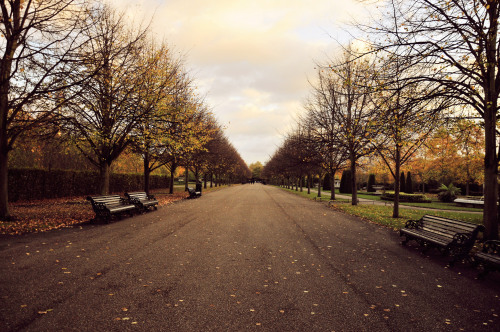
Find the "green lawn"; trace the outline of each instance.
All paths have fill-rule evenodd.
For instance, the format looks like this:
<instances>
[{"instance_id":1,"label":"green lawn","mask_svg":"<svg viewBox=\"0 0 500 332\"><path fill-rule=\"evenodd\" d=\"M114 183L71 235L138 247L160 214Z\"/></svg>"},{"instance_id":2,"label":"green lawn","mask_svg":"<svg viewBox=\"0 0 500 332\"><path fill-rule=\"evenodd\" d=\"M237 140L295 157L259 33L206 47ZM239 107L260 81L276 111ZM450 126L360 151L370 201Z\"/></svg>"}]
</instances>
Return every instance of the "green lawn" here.
<instances>
[{"instance_id":1,"label":"green lawn","mask_svg":"<svg viewBox=\"0 0 500 332\"><path fill-rule=\"evenodd\" d=\"M431 202L433 203L403 203L406 205L422 207L427 209L414 209L402 208L399 210L400 218L392 218L393 206L385 206L366 204L362 204L354 206L344 203L350 201L343 199L337 199L333 205L333 208L344 212L353 215L363 218L369 221L396 229L399 229L404 226L407 220L412 219L419 219L426 214L430 214L455 219L472 222L478 224L482 224L482 214L475 214L450 211L438 211L435 209L443 209L452 210L473 211L482 211L479 209L462 208L455 206L451 203ZM318 200L316 191L310 194L307 194L307 188L303 192L281 188L282 189L307 198ZM380 201L380 197L364 193L360 193L357 197L376 200ZM330 191L323 191L321 201L330 201Z\"/></svg>"},{"instance_id":2,"label":"green lawn","mask_svg":"<svg viewBox=\"0 0 500 332\"><path fill-rule=\"evenodd\" d=\"M399 229L404 226L407 220L412 219L419 219L426 214L430 214L455 219L472 222L478 224L482 224L482 214L473 214L456 212L438 211L431 209L427 210L415 209L399 209L400 218L392 218L393 207L389 206L369 205L358 205L354 206L347 204L334 204L335 209L340 210L349 214L364 218L370 221L396 229Z\"/></svg>"},{"instance_id":3,"label":"green lawn","mask_svg":"<svg viewBox=\"0 0 500 332\"><path fill-rule=\"evenodd\" d=\"M453 203L444 203L433 197L428 197L433 201L430 203L416 203L400 202L400 205L420 207L422 208L433 209L455 210L459 211L482 212L482 209L476 208L461 207ZM358 192L358 198L362 198L377 201L382 201L380 195L376 195L368 194L364 192ZM331 191L325 191L325 196L327 192L329 197ZM340 194L342 195L351 196L351 194ZM338 190L336 190L336 194L338 194ZM383 201L386 202L391 202L389 201Z\"/></svg>"}]
</instances>

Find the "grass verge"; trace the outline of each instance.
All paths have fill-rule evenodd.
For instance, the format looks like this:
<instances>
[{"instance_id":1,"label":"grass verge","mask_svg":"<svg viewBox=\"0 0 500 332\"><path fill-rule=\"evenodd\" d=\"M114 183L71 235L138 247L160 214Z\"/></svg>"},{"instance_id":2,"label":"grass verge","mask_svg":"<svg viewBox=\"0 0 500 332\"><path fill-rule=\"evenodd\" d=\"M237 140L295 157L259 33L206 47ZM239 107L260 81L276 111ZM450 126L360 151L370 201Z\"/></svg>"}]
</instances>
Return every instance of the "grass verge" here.
<instances>
[{"instance_id":1,"label":"grass verge","mask_svg":"<svg viewBox=\"0 0 500 332\"><path fill-rule=\"evenodd\" d=\"M333 209L357 216L375 223L389 227L398 230L405 226L406 221L412 219L420 219L423 215L428 214L449 218L471 222L477 224L482 224L482 214L472 214L456 212L441 211L437 211L433 209L400 209L399 212L400 218L393 218L392 215L393 208L390 206L366 205L359 204L355 206L343 204L332 204Z\"/></svg>"},{"instance_id":2,"label":"grass verge","mask_svg":"<svg viewBox=\"0 0 500 332\"><path fill-rule=\"evenodd\" d=\"M449 218L471 222L477 224L482 224L482 214L474 214L450 211L438 211L435 209L444 209L444 206L433 205L433 208L422 209L423 204L414 204L420 209L403 208L399 210L400 218L392 218L393 206L385 206L370 204L359 204L355 206L348 204L341 204L350 200L337 199L331 206L335 210L339 211L365 219L365 220L398 230L405 226L406 221L412 219L420 219L423 215L428 214ZM318 199L316 193L307 194L307 190L302 192L283 188L279 188L295 194L312 199ZM330 201L330 193L328 190L321 198L322 201ZM377 196L365 195L362 196L370 196L377 199ZM462 211L470 209L462 208ZM471 209L477 211L479 209Z\"/></svg>"}]
</instances>

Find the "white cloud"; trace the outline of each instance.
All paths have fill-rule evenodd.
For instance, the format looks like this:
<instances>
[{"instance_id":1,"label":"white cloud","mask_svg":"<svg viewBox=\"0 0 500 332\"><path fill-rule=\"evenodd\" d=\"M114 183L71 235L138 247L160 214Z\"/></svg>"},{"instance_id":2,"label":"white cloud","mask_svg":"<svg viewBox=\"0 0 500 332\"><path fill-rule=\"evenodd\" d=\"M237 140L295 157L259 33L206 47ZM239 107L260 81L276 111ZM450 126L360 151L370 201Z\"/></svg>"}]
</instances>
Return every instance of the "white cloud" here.
<instances>
[{"instance_id":1,"label":"white cloud","mask_svg":"<svg viewBox=\"0 0 500 332\"><path fill-rule=\"evenodd\" d=\"M336 42L328 35L339 36L338 23L349 18L350 13L360 13L351 0L317 0L313 1L299 0L219 0L215 1L195 0L114 0L117 5L126 9L128 14L137 21L154 14L153 31L181 52L186 52L188 57L187 66L192 69L201 93L207 93L207 101L222 124L227 125L226 134L248 164L257 161L265 162L281 142L282 136L292 125L296 116L302 109L302 104L309 91L308 77L314 77L314 61L324 59Z\"/></svg>"}]
</instances>

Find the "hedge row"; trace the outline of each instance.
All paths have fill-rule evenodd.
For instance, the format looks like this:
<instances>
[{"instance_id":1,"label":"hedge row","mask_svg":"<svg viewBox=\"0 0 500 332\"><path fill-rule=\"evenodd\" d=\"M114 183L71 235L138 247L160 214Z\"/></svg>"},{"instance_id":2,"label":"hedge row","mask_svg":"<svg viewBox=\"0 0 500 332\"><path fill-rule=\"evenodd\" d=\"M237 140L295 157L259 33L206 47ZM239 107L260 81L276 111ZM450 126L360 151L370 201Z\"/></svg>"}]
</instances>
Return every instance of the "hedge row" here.
<instances>
[{"instance_id":1,"label":"hedge row","mask_svg":"<svg viewBox=\"0 0 500 332\"><path fill-rule=\"evenodd\" d=\"M399 202L423 203L429 203L432 201L425 196L426 195L418 194L412 194L400 193L399 196ZM395 195L395 193L391 192L385 192L381 197L382 200L394 201Z\"/></svg>"},{"instance_id":2,"label":"hedge row","mask_svg":"<svg viewBox=\"0 0 500 332\"><path fill-rule=\"evenodd\" d=\"M26 200L33 200L47 198L53 198L94 195L99 193L99 173L87 171L51 170L51 171L36 169L9 169L9 201ZM143 190L144 186L144 178L143 174L111 174L110 183L110 191L114 193L123 193L129 191L134 191ZM168 176L150 175L150 189L168 188Z\"/></svg>"}]
</instances>

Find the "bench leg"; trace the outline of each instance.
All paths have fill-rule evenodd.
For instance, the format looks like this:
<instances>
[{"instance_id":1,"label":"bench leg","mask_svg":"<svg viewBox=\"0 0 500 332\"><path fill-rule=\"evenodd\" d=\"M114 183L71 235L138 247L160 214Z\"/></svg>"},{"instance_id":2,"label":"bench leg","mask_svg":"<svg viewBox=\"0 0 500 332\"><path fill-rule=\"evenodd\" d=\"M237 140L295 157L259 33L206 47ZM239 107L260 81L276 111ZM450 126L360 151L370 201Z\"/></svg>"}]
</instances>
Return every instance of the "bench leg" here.
<instances>
[{"instance_id":1,"label":"bench leg","mask_svg":"<svg viewBox=\"0 0 500 332\"><path fill-rule=\"evenodd\" d=\"M479 274L478 272L477 279L484 279L487 274L491 271L490 269L483 265L482 270Z\"/></svg>"}]
</instances>

